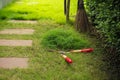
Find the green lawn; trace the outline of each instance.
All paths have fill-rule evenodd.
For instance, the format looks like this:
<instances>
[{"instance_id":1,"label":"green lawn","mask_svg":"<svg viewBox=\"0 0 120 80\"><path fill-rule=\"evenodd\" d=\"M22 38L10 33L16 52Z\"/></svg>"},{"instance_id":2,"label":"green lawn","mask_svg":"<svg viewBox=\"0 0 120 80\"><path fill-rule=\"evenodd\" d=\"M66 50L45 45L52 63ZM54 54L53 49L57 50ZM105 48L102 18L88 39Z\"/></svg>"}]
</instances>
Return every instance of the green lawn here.
<instances>
[{"instance_id":1,"label":"green lawn","mask_svg":"<svg viewBox=\"0 0 120 80\"><path fill-rule=\"evenodd\" d=\"M99 48L96 40L92 39L86 35L82 34L80 34L83 38L87 39L91 45L95 50L95 51L89 54L80 53L78 54L66 54L73 60L73 64L69 65L68 65L58 53L54 52L49 52L44 48L40 45L43 35L48 31L57 28L63 28L66 30L70 29L74 30L74 25L69 24L65 22L65 17L63 13L63 0L40 0L42 1L36 0L33 1L39 1L40 4L30 5L30 2L34 0L21 0L22 1L17 0L19 1L14 3L1 10L0 11L0 18L3 19L3 16L5 20L1 20L0 23L0 30L11 28L31 28L35 30L34 34L32 35L0 35L0 39L26 39L24 40L32 39L33 41L33 46L31 47L6 47L0 46L0 57L28 57L29 59L29 67L26 69L10 69L12 70L6 69L1 69L0 67L0 80L107 80L107 75L104 70L104 63L102 60L103 55L102 54L101 49ZM13 23L8 23L7 20L11 19L37 19L39 23L35 24ZM75 5L76 1L75 0L71 0L72 3L71 8L71 16L73 15L74 17L76 9ZM24 4L19 4L22 3ZM60 24L63 23L65 24Z\"/></svg>"},{"instance_id":2,"label":"green lawn","mask_svg":"<svg viewBox=\"0 0 120 80\"><path fill-rule=\"evenodd\" d=\"M0 12L1 15L0 16L1 19L22 19L22 20L26 19L24 20L29 19L34 20L39 19L37 20L41 19L39 20L43 19L47 19L54 20L60 23L65 23L65 16L63 10L64 12L63 7L63 2L65 1L61 0L44 0L46 1L42 0L41 1L39 0L17 0L17 2L15 2L2 10ZM75 0L71 0L71 5L70 12L71 20L73 20L75 16L76 8L76 2Z\"/></svg>"}]
</instances>

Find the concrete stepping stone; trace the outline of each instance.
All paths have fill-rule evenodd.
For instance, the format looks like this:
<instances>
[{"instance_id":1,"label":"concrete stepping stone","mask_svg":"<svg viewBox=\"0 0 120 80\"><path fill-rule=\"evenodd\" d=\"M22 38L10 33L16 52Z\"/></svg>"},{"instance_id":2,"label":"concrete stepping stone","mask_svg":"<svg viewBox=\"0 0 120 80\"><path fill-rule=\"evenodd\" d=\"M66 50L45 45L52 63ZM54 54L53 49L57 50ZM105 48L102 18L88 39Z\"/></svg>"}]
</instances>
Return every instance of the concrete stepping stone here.
<instances>
[{"instance_id":1,"label":"concrete stepping stone","mask_svg":"<svg viewBox=\"0 0 120 80\"><path fill-rule=\"evenodd\" d=\"M28 58L0 58L0 68L10 69L17 68L27 68L28 66Z\"/></svg>"},{"instance_id":2,"label":"concrete stepping stone","mask_svg":"<svg viewBox=\"0 0 120 80\"><path fill-rule=\"evenodd\" d=\"M0 40L0 46L32 46L32 40Z\"/></svg>"},{"instance_id":3,"label":"concrete stepping stone","mask_svg":"<svg viewBox=\"0 0 120 80\"><path fill-rule=\"evenodd\" d=\"M26 3L29 5L35 5L40 3L41 2L37 2L33 1L31 2L31 1ZM22 4L27 2L18 1L19 2L15 2L18 4Z\"/></svg>"},{"instance_id":4,"label":"concrete stepping stone","mask_svg":"<svg viewBox=\"0 0 120 80\"><path fill-rule=\"evenodd\" d=\"M7 22L14 23L23 23L32 24L36 24L37 22L38 21L26 20L11 20Z\"/></svg>"},{"instance_id":5,"label":"concrete stepping stone","mask_svg":"<svg viewBox=\"0 0 120 80\"><path fill-rule=\"evenodd\" d=\"M33 2L29 2L26 4L31 5L35 5L40 3L38 2L37 2L31 1Z\"/></svg>"},{"instance_id":6,"label":"concrete stepping stone","mask_svg":"<svg viewBox=\"0 0 120 80\"><path fill-rule=\"evenodd\" d=\"M25 34L33 34L34 30L32 29L6 29L1 31L0 30L0 34L22 34L20 35Z\"/></svg>"},{"instance_id":7,"label":"concrete stepping stone","mask_svg":"<svg viewBox=\"0 0 120 80\"><path fill-rule=\"evenodd\" d=\"M19 4L23 4L25 2L19 1L15 3Z\"/></svg>"}]
</instances>

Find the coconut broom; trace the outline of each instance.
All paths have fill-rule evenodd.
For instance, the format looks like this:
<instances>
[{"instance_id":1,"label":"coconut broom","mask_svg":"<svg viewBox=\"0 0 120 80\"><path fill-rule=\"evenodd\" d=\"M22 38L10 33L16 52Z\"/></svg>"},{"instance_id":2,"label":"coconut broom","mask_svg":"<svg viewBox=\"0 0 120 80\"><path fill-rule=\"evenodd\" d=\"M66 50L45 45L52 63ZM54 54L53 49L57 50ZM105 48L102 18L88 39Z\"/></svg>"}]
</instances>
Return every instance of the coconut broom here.
<instances>
[{"instance_id":1,"label":"coconut broom","mask_svg":"<svg viewBox=\"0 0 120 80\"><path fill-rule=\"evenodd\" d=\"M77 31L82 32L88 32L89 34L90 30L90 26L88 18L84 7L84 1L82 0L78 0L78 4L76 18L76 26L75 27Z\"/></svg>"}]
</instances>

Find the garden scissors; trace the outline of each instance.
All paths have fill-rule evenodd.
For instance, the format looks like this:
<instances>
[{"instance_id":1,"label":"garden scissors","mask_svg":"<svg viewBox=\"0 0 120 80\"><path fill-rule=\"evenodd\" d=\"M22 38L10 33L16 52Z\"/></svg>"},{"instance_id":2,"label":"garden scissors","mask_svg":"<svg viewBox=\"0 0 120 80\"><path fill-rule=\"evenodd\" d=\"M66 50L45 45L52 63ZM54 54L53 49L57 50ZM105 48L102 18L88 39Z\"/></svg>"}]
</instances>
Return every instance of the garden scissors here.
<instances>
[{"instance_id":1,"label":"garden scissors","mask_svg":"<svg viewBox=\"0 0 120 80\"><path fill-rule=\"evenodd\" d=\"M86 49L74 50L72 50L68 52L62 51L50 50L48 51L53 52L57 52L61 54L61 55L67 63L71 64L73 62L70 58L65 55L67 53L81 53L79 52L84 53L88 53L93 52L93 48L88 48Z\"/></svg>"}]
</instances>

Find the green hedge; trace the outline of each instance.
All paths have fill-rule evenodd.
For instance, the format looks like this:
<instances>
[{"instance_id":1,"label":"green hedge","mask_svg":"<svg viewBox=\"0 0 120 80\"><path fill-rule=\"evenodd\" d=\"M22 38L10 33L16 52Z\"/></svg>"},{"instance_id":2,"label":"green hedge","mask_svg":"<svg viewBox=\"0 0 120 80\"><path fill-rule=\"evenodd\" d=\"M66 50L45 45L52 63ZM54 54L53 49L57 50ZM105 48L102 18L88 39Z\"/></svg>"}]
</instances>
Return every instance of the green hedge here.
<instances>
[{"instance_id":1,"label":"green hedge","mask_svg":"<svg viewBox=\"0 0 120 80\"><path fill-rule=\"evenodd\" d=\"M107 55L107 59L109 60L109 64L111 68L111 72L113 73L113 71L116 79L113 80L117 80L119 76L116 75L120 73L120 63L119 65L120 59L120 0L86 0L87 10L91 19L93 25L96 29L97 31L95 32L102 34L102 38L100 35L99 39L100 37L104 42L103 46L108 54Z\"/></svg>"}]
</instances>

